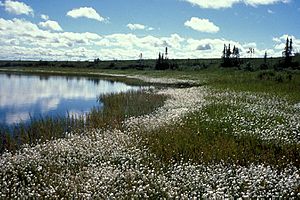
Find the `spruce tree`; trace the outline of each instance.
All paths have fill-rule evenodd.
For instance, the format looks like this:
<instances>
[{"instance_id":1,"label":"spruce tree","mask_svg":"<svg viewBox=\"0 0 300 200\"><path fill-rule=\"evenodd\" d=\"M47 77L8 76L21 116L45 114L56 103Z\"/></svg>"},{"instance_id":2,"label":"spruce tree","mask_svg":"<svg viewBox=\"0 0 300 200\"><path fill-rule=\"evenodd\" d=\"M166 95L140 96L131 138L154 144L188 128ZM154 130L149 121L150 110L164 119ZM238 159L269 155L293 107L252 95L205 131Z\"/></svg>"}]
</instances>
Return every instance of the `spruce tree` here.
<instances>
[{"instance_id":1,"label":"spruce tree","mask_svg":"<svg viewBox=\"0 0 300 200\"><path fill-rule=\"evenodd\" d=\"M267 62L267 51L265 51L264 58L264 64L268 63Z\"/></svg>"},{"instance_id":2,"label":"spruce tree","mask_svg":"<svg viewBox=\"0 0 300 200\"><path fill-rule=\"evenodd\" d=\"M292 55L293 48L292 45L293 45L292 38L290 40L289 53L291 57Z\"/></svg>"}]
</instances>

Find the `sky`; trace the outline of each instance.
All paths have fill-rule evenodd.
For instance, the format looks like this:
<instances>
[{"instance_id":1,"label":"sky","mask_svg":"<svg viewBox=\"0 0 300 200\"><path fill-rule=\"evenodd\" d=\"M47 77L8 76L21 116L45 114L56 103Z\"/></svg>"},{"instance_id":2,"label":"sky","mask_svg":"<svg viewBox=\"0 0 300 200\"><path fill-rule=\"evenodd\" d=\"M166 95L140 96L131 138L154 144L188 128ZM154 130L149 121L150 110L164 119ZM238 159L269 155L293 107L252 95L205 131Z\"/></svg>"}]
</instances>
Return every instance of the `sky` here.
<instances>
[{"instance_id":1,"label":"sky","mask_svg":"<svg viewBox=\"0 0 300 200\"><path fill-rule=\"evenodd\" d=\"M166 46L169 50L169 58L179 59L194 58L221 58L224 43L234 45L240 49L241 57L249 57L248 48L255 48L255 57L263 57L266 51L269 57L281 56L287 37L293 38L294 53L300 52L300 0L294 0L77 0L73 1L67 0L53 0L49 1L29 0L0 0L0 60L92 60L98 58L102 60L119 60L138 59L141 52L144 59L152 59L157 57L159 52L163 52Z\"/></svg>"}]
</instances>

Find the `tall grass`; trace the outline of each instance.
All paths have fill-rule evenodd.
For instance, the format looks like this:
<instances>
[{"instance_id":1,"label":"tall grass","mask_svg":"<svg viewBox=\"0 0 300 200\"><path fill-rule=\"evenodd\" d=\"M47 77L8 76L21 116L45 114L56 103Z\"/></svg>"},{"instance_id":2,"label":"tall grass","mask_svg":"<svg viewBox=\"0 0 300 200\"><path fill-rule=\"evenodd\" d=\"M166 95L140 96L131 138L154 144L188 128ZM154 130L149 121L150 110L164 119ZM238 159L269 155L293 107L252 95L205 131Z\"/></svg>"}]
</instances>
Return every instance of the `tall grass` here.
<instances>
[{"instance_id":1,"label":"tall grass","mask_svg":"<svg viewBox=\"0 0 300 200\"><path fill-rule=\"evenodd\" d=\"M149 113L153 111L157 108L163 105L166 96L156 94L150 91L130 91L130 92L115 94L107 94L99 96L99 101L103 102L103 107L93 107L90 112L84 116L76 117L70 115L66 117L48 117L36 119L31 119L30 123L23 123L17 124L10 128L6 128L4 127L0 128L0 134L1 138L0 149L1 154L4 150L14 151L20 148L24 144L28 144L32 145L54 139L66 137L70 132L78 134L84 130L87 130L97 128L121 128L122 122L127 117L137 116Z\"/></svg>"}]
</instances>

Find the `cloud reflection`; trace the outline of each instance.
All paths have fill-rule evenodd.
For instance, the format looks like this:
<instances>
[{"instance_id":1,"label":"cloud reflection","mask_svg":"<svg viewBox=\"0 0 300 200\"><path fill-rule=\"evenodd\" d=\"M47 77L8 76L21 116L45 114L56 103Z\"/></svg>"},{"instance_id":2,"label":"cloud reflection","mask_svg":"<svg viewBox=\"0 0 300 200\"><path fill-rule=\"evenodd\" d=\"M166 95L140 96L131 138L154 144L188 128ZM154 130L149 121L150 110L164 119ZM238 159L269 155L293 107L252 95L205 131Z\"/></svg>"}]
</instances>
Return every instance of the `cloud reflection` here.
<instances>
[{"instance_id":1,"label":"cloud reflection","mask_svg":"<svg viewBox=\"0 0 300 200\"><path fill-rule=\"evenodd\" d=\"M139 89L139 87L130 86L123 83L78 77L39 76L15 75L0 74L0 112L2 117L0 117L0 122L8 124L17 123L21 121L25 121L29 119L29 114L34 117L38 117L48 115L60 115L65 116L66 111L76 110L77 115L80 113L85 113L89 111L91 107L99 105L96 100L99 94L116 93Z\"/></svg>"},{"instance_id":2,"label":"cloud reflection","mask_svg":"<svg viewBox=\"0 0 300 200\"><path fill-rule=\"evenodd\" d=\"M17 113L7 113L6 115L5 122L7 125L11 125L15 123L27 121L30 119L30 114L25 112L19 112Z\"/></svg>"}]
</instances>

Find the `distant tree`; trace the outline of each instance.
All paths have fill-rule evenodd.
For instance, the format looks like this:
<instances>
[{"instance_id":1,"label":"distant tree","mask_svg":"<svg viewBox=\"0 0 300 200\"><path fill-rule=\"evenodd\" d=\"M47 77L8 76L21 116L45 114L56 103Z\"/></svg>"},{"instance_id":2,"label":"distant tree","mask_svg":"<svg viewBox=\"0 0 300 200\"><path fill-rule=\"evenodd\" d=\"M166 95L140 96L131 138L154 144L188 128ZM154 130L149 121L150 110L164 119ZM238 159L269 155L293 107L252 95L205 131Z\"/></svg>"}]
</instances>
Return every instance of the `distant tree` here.
<instances>
[{"instance_id":1,"label":"distant tree","mask_svg":"<svg viewBox=\"0 0 300 200\"><path fill-rule=\"evenodd\" d=\"M250 47L248 51L247 52L250 56L248 57L252 58L255 53L255 49L251 47Z\"/></svg>"},{"instance_id":2,"label":"distant tree","mask_svg":"<svg viewBox=\"0 0 300 200\"><path fill-rule=\"evenodd\" d=\"M224 43L223 56L222 54L223 61L226 57L227 47Z\"/></svg>"},{"instance_id":3,"label":"distant tree","mask_svg":"<svg viewBox=\"0 0 300 200\"><path fill-rule=\"evenodd\" d=\"M285 48L283 52L282 53L282 54L284 58L284 63L283 67L285 68L289 67L292 63L292 57L293 47L293 43L292 38L290 39L287 37Z\"/></svg>"},{"instance_id":4,"label":"distant tree","mask_svg":"<svg viewBox=\"0 0 300 200\"><path fill-rule=\"evenodd\" d=\"M144 54L140 53L139 58L139 65L142 66L143 64L143 55Z\"/></svg>"},{"instance_id":5,"label":"distant tree","mask_svg":"<svg viewBox=\"0 0 300 200\"><path fill-rule=\"evenodd\" d=\"M167 57L164 57L166 56L162 53L163 54L159 53L158 59L157 59L155 67L156 70L163 70L170 69L171 66ZM166 49L166 54L167 52L167 47ZM174 66L171 67L174 68Z\"/></svg>"},{"instance_id":6,"label":"distant tree","mask_svg":"<svg viewBox=\"0 0 300 200\"><path fill-rule=\"evenodd\" d=\"M231 54L232 54L230 46L230 43L227 49L226 56L226 58L230 58Z\"/></svg>"},{"instance_id":7,"label":"distant tree","mask_svg":"<svg viewBox=\"0 0 300 200\"><path fill-rule=\"evenodd\" d=\"M284 51L282 53L285 58L289 57L289 38L287 38L286 41L286 43Z\"/></svg>"},{"instance_id":8,"label":"distant tree","mask_svg":"<svg viewBox=\"0 0 300 200\"><path fill-rule=\"evenodd\" d=\"M267 61L267 51L265 51L264 58L264 62L266 65Z\"/></svg>"},{"instance_id":9,"label":"distant tree","mask_svg":"<svg viewBox=\"0 0 300 200\"><path fill-rule=\"evenodd\" d=\"M268 69L267 58L267 51L265 51L264 58L264 63L260 65L260 69L263 70Z\"/></svg>"},{"instance_id":10,"label":"distant tree","mask_svg":"<svg viewBox=\"0 0 300 200\"><path fill-rule=\"evenodd\" d=\"M232 53L235 58L238 59L240 57L239 48L238 48L234 46L233 51Z\"/></svg>"},{"instance_id":11,"label":"distant tree","mask_svg":"<svg viewBox=\"0 0 300 200\"><path fill-rule=\"evenodd\" d=\"M159 52L158 58L156 62L155 68L156 70L160 70L161 66L162 61L161 63L162 59L161 58L161 53Z\"/></svg>"},{"instance_id":12,"label":"distant tree","mask_svg":"<svg viewBox=\"0 0 300 200\"><path fill-rule=\"evenodd\" d=\"M159 51L158 63L159 67L161 65L162 61L161 53Z\"/></svg>"},{"instance_id":13,"label":"distant tree","mask_svg":"<svg viewBox=\"0 0 300 200\"><path fill-rule=\"evenodd\" d=\"M95 60L94 58L94 63L97 64L101 61L99 60L101 59L97 58Z\"/></svg>"},{"instance_id":14,"label":"distant tree","mask_svg":"<svg viewBox=\"0 0 300 200\"><path fill-rule=\"evenodd\" d=\"M168 59L168 47L166 47L165 50L165 58Z\"/></svg>"},{"instance_id":15,"label":"distant tree","mask_svg":"<svg viewBox=\"0 0 300 200\"><path fill-rule=\"evenodd\" d=\"M239 50L238 48L234 46L233 50L231 52L231 46L229 43L228 48L225 43L224 46L222 54L222 60L223 62L221 64L222 67L239 67L240 63L239 59L240 55Z\"/></svg>"},{"instance_id":16,"label":"distant tree","mask_svg":"<svg viewBox=\"0 0 300 200\"><path fill-rule=\"evenodd\" d=\"M235 44L232 52L233 56L235 56L236 49Z\"/></svg>"},{"instance_id":17,"label":"distant tree","mask_svg":"<svg viewBox=\"0 0 300 200\"><path fill-rule=\"evenodd\" d=\"M230 55L230 44L228 48L225 43L224 45L223 53L222 57L222 61L223 61L221 64L222 67L229 67L231 66Z\"/></svg>"}]
</instances>

